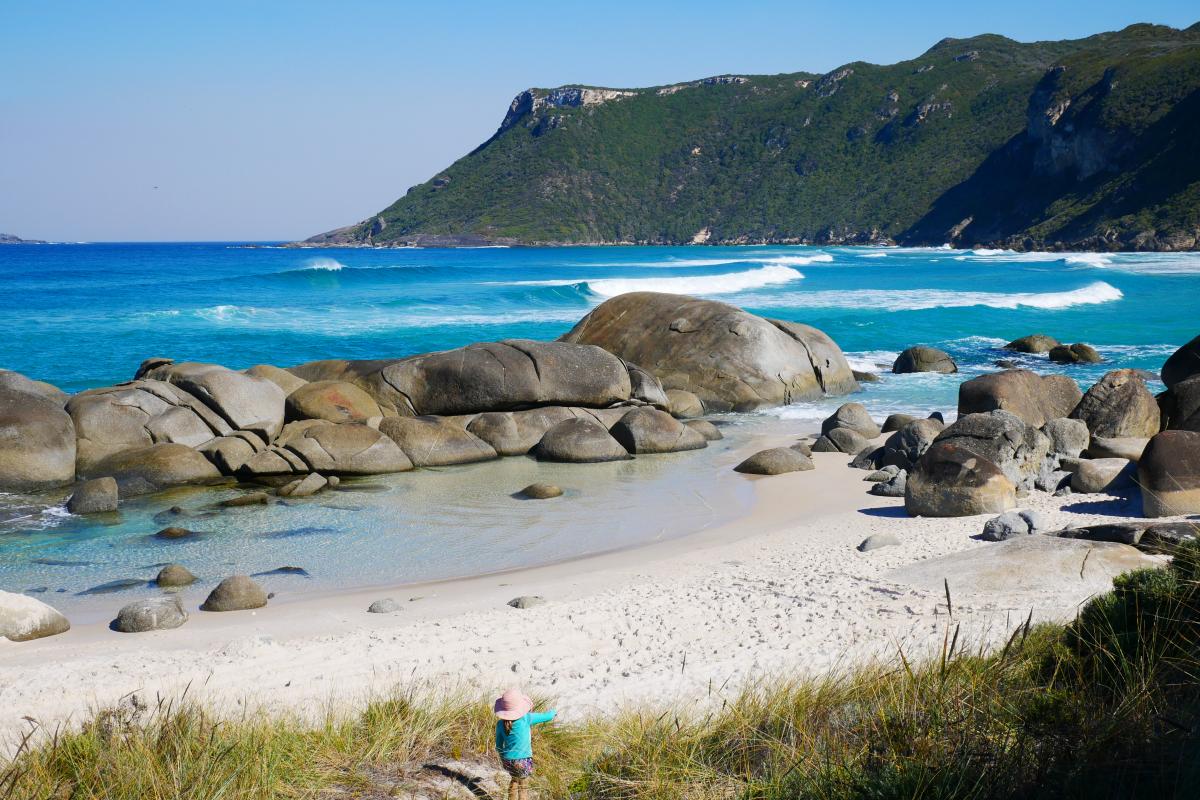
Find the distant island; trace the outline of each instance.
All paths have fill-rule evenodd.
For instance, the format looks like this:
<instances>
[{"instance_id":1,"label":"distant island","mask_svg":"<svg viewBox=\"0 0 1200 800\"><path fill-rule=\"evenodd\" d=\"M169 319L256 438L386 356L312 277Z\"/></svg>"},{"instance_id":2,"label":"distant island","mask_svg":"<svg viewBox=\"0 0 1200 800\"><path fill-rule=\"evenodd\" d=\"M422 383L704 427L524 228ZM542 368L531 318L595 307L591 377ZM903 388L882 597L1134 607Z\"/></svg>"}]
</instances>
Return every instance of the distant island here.
<instances>
[{"instance_id":1,"label":"distant island","mask_svg":"<svg viewBox=\"0 0 1200 800\"><path fill-rule=\"evenodd\" d=\"M29 240L23 239L14 235L4 233L0 233L0 244L46 244L46 242L41 240Z\"/></svg>"},{"instance_id":2,"label":"distant island","mask_svg":"<svg viewBox=\"0 0 1200 800\"><path fill-rule=\"evenodd\" d=\"M636 244L878 243L1090 250L1200 250L1200 56L1200 22L1184 30L1144 23L1078 40L1021 43L996 35L943 40L916 59L888 66L854 62L825 74L725 75L654 88L620 89L574 86L522 91L491 138L372 218L298 243L309 246Z\"/></svg>"}]
</instances>

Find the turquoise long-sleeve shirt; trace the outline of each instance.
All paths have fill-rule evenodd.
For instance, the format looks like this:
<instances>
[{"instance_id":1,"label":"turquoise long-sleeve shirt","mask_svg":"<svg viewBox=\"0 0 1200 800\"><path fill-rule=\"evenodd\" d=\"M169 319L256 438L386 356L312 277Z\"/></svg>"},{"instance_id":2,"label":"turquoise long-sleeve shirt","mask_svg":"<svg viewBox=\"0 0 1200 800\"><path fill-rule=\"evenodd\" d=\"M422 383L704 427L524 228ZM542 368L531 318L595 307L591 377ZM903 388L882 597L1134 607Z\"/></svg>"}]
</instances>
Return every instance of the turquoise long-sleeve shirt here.
<instances>
[{"instance_id":1,"label":"turquoise long-sleeve shirt","mask_svg":"<svg viewBox=\"0 0 1200 800\"><path fill-rule=\"evenodd\" d=\"M503 721L498 721L496 728L496 750L501 758L507 760L516 760L532 757L531 734L532 726L545 723L555 718L557 712L553 709L545 713L531 712L512 722L512 732L506 734Z\"/></svg>"}]
</instances>

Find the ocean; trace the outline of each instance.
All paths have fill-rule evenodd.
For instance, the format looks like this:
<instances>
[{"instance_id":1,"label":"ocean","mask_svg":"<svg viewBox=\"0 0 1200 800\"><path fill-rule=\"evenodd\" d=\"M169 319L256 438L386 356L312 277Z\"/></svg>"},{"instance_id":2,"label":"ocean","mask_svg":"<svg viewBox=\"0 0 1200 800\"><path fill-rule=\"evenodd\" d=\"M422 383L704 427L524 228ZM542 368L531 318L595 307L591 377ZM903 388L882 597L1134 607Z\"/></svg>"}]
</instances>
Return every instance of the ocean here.
<instances>
[{"instance_id":1,"label":"ocean","mask_svg":"<svg viewBox=\"0 0 1200 800\"><path fill-rule=\"evenodd\" d=\"M1008 358L1039 371L1068 373L1085 387L1111 368L1134 367L1156 372L1169 354L1200 331L1200 254L1075 254L852 247L597 247L530 249L299 249L232 243L64 244L0 247L0 291L5 319L0 365L73 392L129 380L142 360L154 356L216 362L238 369L262 362L285 366L323 358L386 358L506 338L555 339L606 297L644 289L715 298L763 315L815 325L837 340L855 367L883 377L855 397L880 417L892 411L954 412L958 384ZM74 519L54 503L18 497L0 498L0 588L58 594L62 606L93 602L77 592L111 580L150 578L161 561L184 561L209 584L222 574L299 565L313 577L279 576L285 586L332 588L426 580L555 560L688 532L717 522L750 501L747 491L730 482L714 487L701 470L666 467L688 457L723 468L730 444L698 454L639 459L623 467L583 467L574 504L522 504L507 495L543 473L526 459L378 479L318 501L244 514L206 514L211 492L128 502L118 522ZM1018 356L999 349L1012 338L1038 332L1094 345L1106 359L1102 365L1051 365L1044 356ZM732 432L807 423L827 416L840 398L730 417ZM951 352L962 370L959 375L890 375L890 364L900 350L919 343ZM168 545L151 538L168 505L191 503L207 536L193 543ZM650 502L672 513L645 513Z\"/></svg>"}]
</instances>

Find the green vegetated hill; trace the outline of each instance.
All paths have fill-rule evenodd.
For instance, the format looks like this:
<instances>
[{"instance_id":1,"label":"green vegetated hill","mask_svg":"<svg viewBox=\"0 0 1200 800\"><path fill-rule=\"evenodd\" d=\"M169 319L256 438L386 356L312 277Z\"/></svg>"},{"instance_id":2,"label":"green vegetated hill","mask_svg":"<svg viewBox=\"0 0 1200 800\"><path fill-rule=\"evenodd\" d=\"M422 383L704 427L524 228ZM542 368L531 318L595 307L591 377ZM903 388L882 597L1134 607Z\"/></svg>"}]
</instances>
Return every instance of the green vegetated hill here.
<instances>
[{"instance_id":1,"label":"green vegetated hill","mask_svg":"<svg viewBox=\"0 0 1200 800\"><path fill-rule=\"evenodd\" d=\"M887 66L853 62L823 75L721 76L671 86L626 90L574 86L529 90L518 95L495 136L369 220L308 239L309 244L619 243L898 242L904 244L1002 245L1029 248L1200 249L1200 23L1184 30L1142 24L1073 41L1021 43L994 35L944 40L916 59Z\"/></svg>"}]
</instances>

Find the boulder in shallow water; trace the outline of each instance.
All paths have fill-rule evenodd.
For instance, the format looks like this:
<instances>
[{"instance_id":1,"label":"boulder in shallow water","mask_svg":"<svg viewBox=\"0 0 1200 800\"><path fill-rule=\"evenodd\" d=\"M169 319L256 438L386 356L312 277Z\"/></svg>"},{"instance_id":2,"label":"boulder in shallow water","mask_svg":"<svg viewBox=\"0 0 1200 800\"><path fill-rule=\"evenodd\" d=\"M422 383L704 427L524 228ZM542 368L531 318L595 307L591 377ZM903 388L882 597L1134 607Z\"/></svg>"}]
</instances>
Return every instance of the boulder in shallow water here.
<instances>
[{"instance_id":1,"label":"boulder in shallow water","mask_svg":"<svg viewBox=\"0 0 1200 800\"><path fill-rule=\"evenodd\" d=\"M267 505L271 502L268 494L264 492L259 491L257 492L251 492L222 500L219 505L225 508L234 508L261 505Z\"/></svg>"},{"instance_id":2,"label":"boulder in shallow water","mask_svg":"<svg viewBox=\"0 0 1200 800\"><path fill-rule=\"evenodd\" d=\"M298 498L309 497L321 491L327 487L328 483L327 479L318 473L311 473L294 485L288 484L290 489L285 496L289 497Z\"/></svg>"},{"instance_id":3,"label":"boulder in shallow water","mask_svg":"<svg viewBox=\"0 0 1200 800\"><path fill-rule=\"evenodd\" d=\"M7 592L0 589L0 637L15 642L26 641L59 634L69 630L71 624L60 612L45 603L26 595Z\"/></svg>"},{"instance_id":4,"label":"boulder in shallow water","mask_svg":"<svg viewBox=\"0 0 1200 800\"><path fill-rule=\"evenodd\" d=\"M936 441L922 457L908 476L904 506L910 516L951 517L1001 513L1016 506L1016 488L999 467L979 454L951 441Z\"/></svg>"},{"instance_id":5,"label":"boulder in shallow water","mask_svg":"<svg viewBox=\"0 0 1200 800\"><path fill-rule=\"evenodd\" d=\"M363 422L382 415L380 407L368 393L354 384L343 381L317 381L305 383L288 395L285 401L285 419L289 421L305 419L321 419L336 423L349 422Z\"/></svg>"},{"instance_id":6,"label":"boulder in shallow water","mask_svg":"<svg viewBox=\"0 0 1200 800\"><path fill-rule=\"evenodd\" d=\"M262 587L246 575L235 575L223 580L214 588L200 608L205 611L221 612L254 609L266 606L268 598Z\"/></svg>"},{"instance_id":7,"label":"boulder in shallow water","mask_svg":"<svg viewBox=\"0 0 1200 800\"><path fill-rule=\"evenodd\" d=\"M125 498L157 492L174 486L211 484L222 479L221 473L203 454L182 444L162 443L119 452L102 459L80 475L84 478L110 476L117 482L120 497Z\"/></svg>"},{"instance_id":8,"label":"boulder in shallow water","mask_svg":"<svg viewBox=\"0 0 1200 800\"><path fill-rule=\"evenodd\" d=\"M1111 438L1142 437L1149 438L1160 431L1160 409L1154 397L1147 388L1144 381L1134 370L1121 369L1108 372L1095 384L1085 394L1071 416L1085 422L1092 435Z\"/></svg>"},{"instance_id":9,"label":"boulder in shallow water","mask_svg":"<svg viewBox=\"0 0 1200 800\"><path fill-rule=\"evenodd\" d=\"M199 534L185 528L174 526L170 526L160 530L153 535L157 538L167 540L176 540L198 536Z\"/></svg>"},{"instance_id":10,"label":"boulder in shallow water","mask_svg":"<svg viewBox=\"0 0 1200 800\"><path fill-rule=\"evenodd\" d=\"M610 430L610 434L631 454L667 453L699 449L707 447L707 440L699 433L667 413L648 406L629 410Z\"/></svg>"},{"instance_id":11,"label":"boulder in shallow water","mask_svg":"<svg viewBox=\"0 0 1200 800\"><path fill-rule=\"evenodd\" d=\"M997 410L1003 410L1017 415L1028 425L1040 428L1050 420L1069 416L1082 398L1082 393L1075 381L1067 376L1061 375L1042 376L1028 370L1008 370L1003 372L987 374L962 383L959 389L958 412L960 416Z\"/></svg>"},{"instance_id":12,"label":"boulder in shallow water","mask_svg":"<svg viewBox=\"0 0 1200 800\"><path fill-rule=\"evenodd\" d=\"M74 480L76 460L76 436L72 419L62 407L66 397L51 387L9 370L0 370L0 491L37 491L68 485Z\"/></svg>"},{"instance_id":13,"label":"boulder in shallow water","mask_svg":"<svg viewBox=\"0 0 1200 800\"><path fill-rule=\"evenodd\" d=\"M811 470L815 468L811 459L795 448L787 447L765 449L754 454L733 468L735 472L758 475L775 475L793 472Z\"/></svg>"},{"instance_id":14,"label":"boulder in shallow water","mask_svg":"<svg viewBox=\"0 0 1200 800\"><path fill-rule=\"evenodd\" d=\"M1170 430L1159 433L1151 439L1138 463L1139 484L1141 488L1144 517L1154 517L1194 514L1200 514L1200 432Z\"/></svg>"},{"instance_id":15,"label":"boulder in shallow water","mask_svg":"<svg viewBox=\"0 0 1200 800\"><path fill-rule=\"evenodd\" d=\"M197 580L196 576L180 564L168 564L160 570L155 581L158 586L164 588L171 588L187 586L192 584Z\"/></svg>"},{"instance_id":16,"label":"boulder in shallow water","mask_svg":"<svg viewBox=\"0 0 1200 800\"><path fill-rule=\"evenodd\" d=\"M944 373L956 373L958 369L956 364L950 355L944 351L926 346L915 346L902 351L893 364L892 372L898 374L927 372Z\"/></svg>"},{"instance_id":17,"label":"boulder in shallow water","mask_svg":"<svg viewBox=\"0 0 1200 800\"><path fill-rule=\"evenodd\" d=\"M1039 333L1021 337L1004 345L1004 349L1029 354L1040 354L1048 352L1061 344L1058 340L1048 335Z\"/></svg>"},{"instance_id":18,"label":"boulder in shallow water","mask_svg":"<svg viewBox=\"0 0 1200 800\"><path fill-rule=\"evenodd\" d=\"M690 419L702 416L706 412L703 403L697 395L689 391L678 389L669 389L664 392L668 401L667 410L675 417L681 419Z\"/></svg>"},{"instance_id":19,"label":"boulder in shallow water","mask_svg":"<svg viewBox=\"0 0 1200 800\"><path fill-rule=\"evenodd\" d=\"M626 460L632 457L603 425L593 419L571 418L558 423L548 430L533 451L538 460L574 463L588 463Z\"/></svg>"},{"instance_id":20,"label":"boulder in shallow water","mask_svg":"<svg viewBox=\"0 0 1200 800\"><path fill-rule=\"evenodd\" d=\"M685 421L685 425L698 433L707 441L718 441L724 438L722 433L718 427L708 420L691 419Z\"/></svg>"},{"instance_id":21,"label":"boulder in shallow water","mask_svg":"<svg viewBox=\"0 0 1200 800\"><path fill-rule=\"evenodd\" d=\"M114 630L126 633L135 633L178 628L187 621L188 615L183 608L178 595L165 597L149 598L134 601L121 608L112 626Z\"/></svg>"},{"instance_id":22,"label":"boulder in shallow water","mask_svg":"<svg viewBox=\"0 0 1200 800\"><path fill-rule=\"evenodd\" d=\"M665 293L631 292L607 300L582 319L562 340L597 345L652 372L667 390L686 390L697 395L709 411L747 410L854 391L858 385L840 349L826 335L806 325L764 319L724 303Z\"/></svg>"},{"instance_id":23,"label":"boulder in shallow water","mask_svg":"<svg viewBox=\"0 0 1200 800\"><path fill-rule=\"evenodd\" d=\"M81 515L97 513L113 512L118 510L118 486L116 480L107 476L86 481L78 486L67 502L67 510L72 514Z\"/></svg>"},{"instance_id":24,"label":"boulder in shallow water","mask_svg":"<svg viewBox=\"0 0 1200 800\"><path fill-rule=\"evenodd\" d=\"M1053 348L1049 351L1049 358L1051 362L1068 364L1075 363L1099 363L1103 360L1099 353L1092 347L1084 343L1076 343L1069 345L1060 345Z\"/></svg>"},{"instance_id":25,"label":"boulder in shallow water","mask_svg":"<svg viewBox=\"0 0 1200 800\"><path fill-rule=\"evenodd\" d=\"M387 417L380 423L379 430L397 443L416 467L452 465L490 460L498 457L495 449L488 443L465 428L459 421L442 417Z\"/></svg>"}]
</instances>

